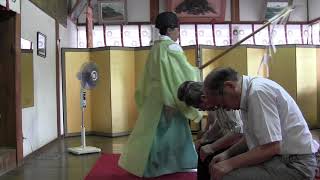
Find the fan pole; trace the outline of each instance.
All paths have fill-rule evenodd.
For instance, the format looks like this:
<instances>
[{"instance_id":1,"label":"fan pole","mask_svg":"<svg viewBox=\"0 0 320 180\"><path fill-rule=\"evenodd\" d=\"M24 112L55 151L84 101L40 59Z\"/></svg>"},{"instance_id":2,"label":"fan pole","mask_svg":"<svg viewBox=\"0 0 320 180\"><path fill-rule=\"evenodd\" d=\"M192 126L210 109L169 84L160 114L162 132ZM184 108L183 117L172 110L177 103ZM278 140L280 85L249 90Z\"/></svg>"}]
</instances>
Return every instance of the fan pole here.
<instances>
[{"instance_id":1,"label":"fan pole","mask_svg":"<svg viewBox=\"0 0 320 180\"><path fill-rule=\"evenodd\" d=\"M83 148L86 147L85 133L84 118L84 111L86 107L86 94L85 90L81 87L81 93L80 91L81 95L80 93L81 99L81 106L82 112L81 127L81 144Z\"/></svg>"},{"instance_id":2,"label":"fan pole","mask_svg":"<svg viewBox=\"0 0 320 180\"><path fill-rule=\"evenodd\" d=\"M84 88L82 87L81 86L80 95L80 99L81 115L81 146L77 147L69 148L68 149L69 152L77 155L93 153L97 153L101 152L101 149L99 148L94 147L90 146L86 146L86 142L85 137L86 139L84 120L84 112L87 104L86 101L86 92Z\"/></svg>"}]
</instances>

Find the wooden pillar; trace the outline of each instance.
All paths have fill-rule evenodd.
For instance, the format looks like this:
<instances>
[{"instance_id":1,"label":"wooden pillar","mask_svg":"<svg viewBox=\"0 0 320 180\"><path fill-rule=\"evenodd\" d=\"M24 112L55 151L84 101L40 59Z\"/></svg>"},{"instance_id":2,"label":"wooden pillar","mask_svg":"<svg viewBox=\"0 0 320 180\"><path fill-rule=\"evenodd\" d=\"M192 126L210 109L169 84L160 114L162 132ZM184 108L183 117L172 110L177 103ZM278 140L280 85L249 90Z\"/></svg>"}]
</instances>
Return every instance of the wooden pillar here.
<instances>
[{"instance_id":1,"label":"wooden pillar","mask_svg":"<svg viewBox=\"0 0 320 180\"><path fill-rule=\"evenodd\" d=\"M23 142L22 121L22 113L21 108L22 110L21 103L21 15L19 14L15 14L15 38L14 55L15 59L14 63L15 75L15 83L14 87L15 93L15 109L16 129L16 147L17 145L16 151L16 155L17 165L22 164L23 160Z\"/></svg>"},{"instance_id":2,"label":"wooden pillar","mask_svg":"<svg viewBox=\"0 0 320 180\"><path fill-rule=\"evenodd\" d=\"M57 110L57 137L60 137L61 133L60 111L60 96L61 98L60 89L60 78L61 80L60 71L60 51L60 47L59 30L59 24L57 20L55 21L56 39L56 92Z\"/></svg>"},{"instance_id":3,"label":"wooden pillar","mask_svg":"<svg viewBox=\"0 0 320 180\"><path fill-rule=\"evenodd\" d=\"M86 28L87 44L87 48L93 48L93 31L92 33L93 29L93 10L91 2L91 0L88 0L87 10L86 19Z\"/></svg>"},{"instance_id":4,"label":"wooden pillar","mask_svg":"<svg viewBox=\"0 0 320 180\"><path fill-rule=\"evenodd\" d=\"M150 23L155 23L155 20L157 16L159 13L159 0L150 0Z\"/></svg>"},{"instance_id":5,"label":"wooden pillar","mask_svg":"<svg viewBox=\"0 0 320 180\"><path fill-rule=\"evenodd\" d=\"M231 19L232 23L236 23L240 21L239 8L239 0L231 0Z\"/></svg>"}]
</instances>

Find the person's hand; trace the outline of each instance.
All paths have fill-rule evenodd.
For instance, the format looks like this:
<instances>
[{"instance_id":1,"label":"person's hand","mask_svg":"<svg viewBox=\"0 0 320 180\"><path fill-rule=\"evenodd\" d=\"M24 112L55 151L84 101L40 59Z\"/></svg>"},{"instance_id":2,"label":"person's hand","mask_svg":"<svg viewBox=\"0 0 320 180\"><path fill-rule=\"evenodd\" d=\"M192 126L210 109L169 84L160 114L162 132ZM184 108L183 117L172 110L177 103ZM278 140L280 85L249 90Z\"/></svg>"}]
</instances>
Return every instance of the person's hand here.
<instances>
[{"instance_id":1,"label":"person's hand","mask_svg":"<svg viewBox=\"0 0 320 180\"><path fill-rule=\"evenodd\" d=\"M201 139L205 133L205 131L201 130L199 131L198 131L197 135L197 139Z\"/></svg>"},{"instance_id":2,"label":"person's hand","mask_svg":"<svg viewBox=\"0 0 320 180\"><path fill-rule=\"evenodd\" d=\"M212 166L211 165L210 163L209 169L211 177L211 180L221 180L223 177L225 175L232 171L233 169L232 165L230 164L226 161L222 161L217 163Z\"/></svg>"},{"instance_id":3,"label":"person's hand","mask_svg":"<svg viewBox=\"0 0 320 180\"><path fill-rule=\"evenodd\" d=\"M227 159L229 159L229 156L227 152L225 151L213 157L211 161L209 166L214 166L214 164L218 163Z\"/></svg>"},{"instance_id":4,"label":"person's hand","mask_svg":"<svg viewBox=\"0 0 320 180\"><path fill-rule=\"evenodd\" d=\"M214 154L215 151L211 148L210 144L208 144L206 145L201 147L200 150L200 157L201 161L202 161L204 162L206 158L210 155Z\"/></svg>"},{"instance_id":5,"label":"person's hand","mask_svg":"<svg viewBox=\"0 0 320 180\"><path fill-rule=\"evenodd\" d=\"M201 145L203 142L203 140L201 139L197 139L195 142L195 147L197 152L199 153Z\"/></svg>"}]
</instances>

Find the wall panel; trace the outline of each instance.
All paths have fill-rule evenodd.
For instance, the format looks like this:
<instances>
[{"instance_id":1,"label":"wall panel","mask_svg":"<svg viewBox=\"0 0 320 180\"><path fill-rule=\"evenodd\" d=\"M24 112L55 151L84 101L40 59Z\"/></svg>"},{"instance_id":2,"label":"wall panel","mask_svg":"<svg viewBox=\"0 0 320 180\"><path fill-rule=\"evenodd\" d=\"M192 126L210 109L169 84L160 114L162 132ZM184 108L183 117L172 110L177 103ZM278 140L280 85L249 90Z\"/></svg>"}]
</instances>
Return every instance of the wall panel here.
<instances>
[{"instance_id":1,"label":"wall panel","mask_svg":"<svg viewBox=\"0 0 320 180\"><path fill-rule=\"evenodd\" d=\"M34 105L34 88L33 69L33 51L31 50L22 50L21 55L21 98L22 108L33 107Z\"/></svg>"},{"instance_id":2,"label":"wall panel","mask_svg":"<svg viewBox=\"0 0 320 180\"><path fill-rule=\"evenodd\" d=\"M80 94L80 82L77 78L77 74L80 70L83 63L89 62L90 58L90 52L65 52L65 81L66 105L65 103L66 123L67 123L65 127L67 133L76 133L80 132L81 122ZM89 107L85 109L84 115L86 131L91 131L92 126L91 111L91 92L87 90L87 107Z\"/></svg>"},{"instance_id":3,"label":"wall panel","mask_svg":"<svg viewBox=\"0 0 320 180\"><path fill-rule=\"evenodd\" d=\"M117 133L124 132L132 130L134 124L136 120L137 116L135 109L134 97L135 87L135 72L134 49L130 50L110 50L110 65L111 87L111 93L112 125L112 133Z\"/></svg>"},{"instance_id":4,"label":"wall panel","mask_svg":"<svg viewBox=\"0 0 320 180\"><path fill-rule=\"evenodd\" d=\"M296 50L294 46L278 46L277 49L276 53L272 56L272 58L270 62L270 74L269 78L275 81L286 89L291 96L296 100L297 100L297 86L296 81L297 83L296 64Z\"/></svg>"},{"instance_id":5,"label":"wall panel","mask_svg":"<svg viewBox=\"0 0 320 180\"><path fill-rule=\"evenodd\" d=\"M317 119L317 84L316 53L316 48L312 47L306 48L296 48L296 55L297 83L296 81L297 87L297 103L303 113L304 116L307 121L310 128L320 127L320 123Z\"/></svg>"},{"instance_id":6,"label":"wall panel","mask_svg":"<svg viewBox=\"0 0 320 180\"><path fill-rule=\"evenodd\" d=\"M111 107L111 78L109 68L110 70L110 50L104 50L100 51L96 51L90 52L90 60L97 64L99 72L99 80L97 86L91 90L92 100L91 98L92 104L91 109L92 126L92 130L96 132L107 133L112 133L112 123L111 118L112 120Z\"/></svg>"}]
</instances>

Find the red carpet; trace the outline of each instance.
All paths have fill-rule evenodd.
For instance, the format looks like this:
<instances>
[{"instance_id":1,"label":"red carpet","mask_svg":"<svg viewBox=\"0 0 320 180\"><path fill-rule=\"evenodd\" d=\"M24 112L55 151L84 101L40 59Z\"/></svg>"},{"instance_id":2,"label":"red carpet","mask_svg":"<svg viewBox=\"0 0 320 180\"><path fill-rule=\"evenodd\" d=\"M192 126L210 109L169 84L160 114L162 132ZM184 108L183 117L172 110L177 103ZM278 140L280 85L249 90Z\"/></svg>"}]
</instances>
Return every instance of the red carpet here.
<instances>
[{"instance_id":1,"label":"red carpet","mask_svg":"<svg viewBox=\"0 0 320 180\"><path fill-rule=\"evenodd\" d=\"M118 168L118 164L119 154L101 154L101 156L96 163L89 173L86 177L85 180L139 180L143 179L154 180L196 180L196 172L177 173L163 176L155 178L140 178L136 176L130 174L124 170L119 167Z\"/></svg>"}]
</instances>

